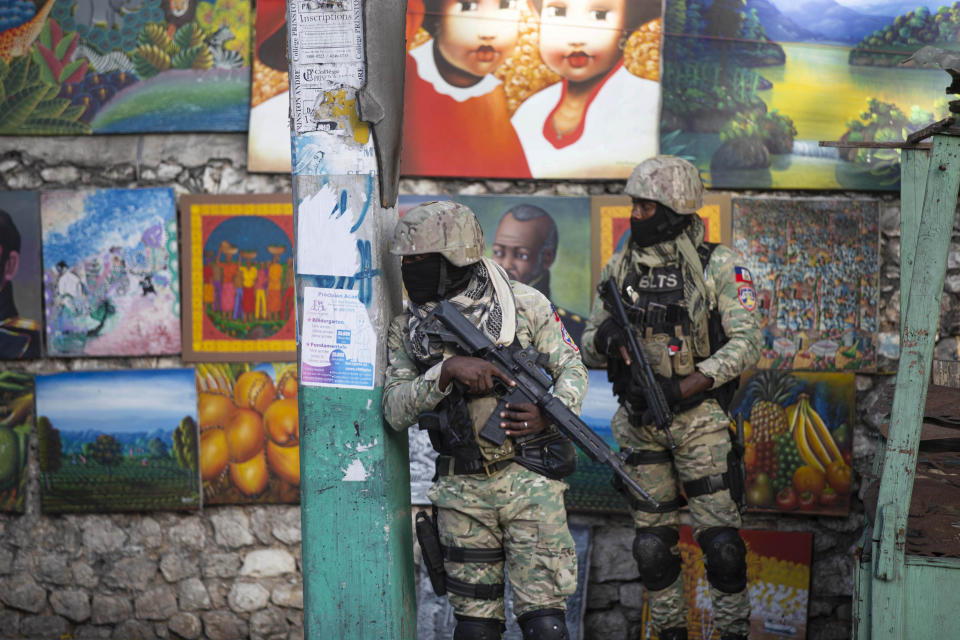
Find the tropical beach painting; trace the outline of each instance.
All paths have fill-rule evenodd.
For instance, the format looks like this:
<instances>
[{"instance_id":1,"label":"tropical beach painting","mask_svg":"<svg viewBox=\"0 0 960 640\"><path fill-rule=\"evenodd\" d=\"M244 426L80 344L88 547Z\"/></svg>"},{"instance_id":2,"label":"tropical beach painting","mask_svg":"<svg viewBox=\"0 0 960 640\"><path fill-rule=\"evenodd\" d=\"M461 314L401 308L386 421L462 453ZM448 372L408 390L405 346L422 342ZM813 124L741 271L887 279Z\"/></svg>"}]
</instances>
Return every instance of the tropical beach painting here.
<instances>
[{"instance_id":1,"label":"tropical beach painting","mask_svg":"<svg viewBox=\"0 0 960 640\"><path fill-rule=\"evenodd\" d=\"M195 195L182 197L180 204L184 232L185 312L183 316L183 354L186 361L292 360L296 358L296 339L294 314L293 219L292 197L288 194L260 195Z\"/></svg>"},{"instance_id":2,"label":"tropical beach painting","mask_svg":"<svg viewBox=\"0 0 960 640\"><path fill-rule=\"evenodd\" d=\"M193 368L69 372L38 376L36 380L38 447L42 508L45 513L167 510L197 509L200 503L198 466L197 397Z\"/></svg>"},{"instance_id":3,"label":"tropical beach painting","mask_svg":"<svg viewBox=\"0 0 960 640\"><path fill-rule=\"evenodd\" d=\"M195 131L243 131L247 129L250 88L250 4L248 0L7 0L0 15L0 81L4 89L0 96L0 135L34 135Z\"/></svg>"},{"instance_id":4,"label":"tropical beach painting","mask_svg":"<svg viewBox=\"0 0 960 640\"><path fill-rule=\"evenodd\" d=\"M179 275L175 201L172 189L152 188L148 189L108 189L92 191L55 191L43 193L41 197L43 272L48 354L56 356L124 356L177 354L180 350L180 320Z\"/></svg>"},{"instance_id":5,"label":"tropical beach painting","mask_svg":"<svg viewBox=\"0 0 960 640\"><path fill-rule=\"evenodd\" d=\"M879 206L877 201L821 198L734 198L733 203L734 247L747 267L758 297L752 303L760 309L763 344L758 368L813 370L872 370L876 369L880 249L879 236Z\"/></svg>"},{"instance_id":6,"label":"tropical beach painting","mask_svg":"<svg viewBox=\"0 0 960 640\"><path fill-rule=\"evenodd\" d=\"M960 2L876 0L667 0L664 19L663 103L661 113L661 152L687 157L698 166L707 185L716 188L771 188L899 190L899 150L819 147L819 141L902 141L911 133L949 115L946 103L956 97L944 94L950 78L942 69L918 67L914 62L901 63L926 44L949 49L960 49Z\"/></svg>"}]
</instances>

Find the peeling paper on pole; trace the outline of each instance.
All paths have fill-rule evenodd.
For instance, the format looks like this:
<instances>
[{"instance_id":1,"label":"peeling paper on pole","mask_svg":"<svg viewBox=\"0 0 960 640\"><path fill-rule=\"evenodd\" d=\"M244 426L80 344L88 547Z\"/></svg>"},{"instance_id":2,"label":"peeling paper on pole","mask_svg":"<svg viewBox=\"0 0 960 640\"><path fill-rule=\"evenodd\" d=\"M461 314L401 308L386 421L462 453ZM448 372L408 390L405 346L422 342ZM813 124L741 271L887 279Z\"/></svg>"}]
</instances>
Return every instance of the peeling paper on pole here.
<instances>
[{"instance_id":1,"label":"peeling paper on pole","mask_svg":"<svg viewBox=\"0 0 960 640\"><path fill-rule=\"evenodd\" d=\"M297 207L297 253L295 263L298 274L343 276L353 276L362 268L356 248L356 235L353 230L357 214L349 201L329 185L324 185L318 192L303 199Z\"/></svg>"}]
</instances>

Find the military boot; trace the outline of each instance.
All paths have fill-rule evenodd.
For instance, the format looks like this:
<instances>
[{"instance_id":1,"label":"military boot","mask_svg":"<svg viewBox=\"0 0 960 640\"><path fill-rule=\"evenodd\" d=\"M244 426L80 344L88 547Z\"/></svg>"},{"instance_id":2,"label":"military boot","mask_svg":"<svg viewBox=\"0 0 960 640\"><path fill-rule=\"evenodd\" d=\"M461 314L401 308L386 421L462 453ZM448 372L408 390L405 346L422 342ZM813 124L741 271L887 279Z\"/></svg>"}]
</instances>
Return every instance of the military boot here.
<instances>
[{"instance_id":1,"label":"military boot","mask_svg":"<svg viewBox=\"0 0 960 640\"><path fill-rule=\"evenodd\" d=\"M688 633L686 627L671 627L669 628L661 629L658 633L659 640L688 640Z\"/></svg>"}]
</instances>

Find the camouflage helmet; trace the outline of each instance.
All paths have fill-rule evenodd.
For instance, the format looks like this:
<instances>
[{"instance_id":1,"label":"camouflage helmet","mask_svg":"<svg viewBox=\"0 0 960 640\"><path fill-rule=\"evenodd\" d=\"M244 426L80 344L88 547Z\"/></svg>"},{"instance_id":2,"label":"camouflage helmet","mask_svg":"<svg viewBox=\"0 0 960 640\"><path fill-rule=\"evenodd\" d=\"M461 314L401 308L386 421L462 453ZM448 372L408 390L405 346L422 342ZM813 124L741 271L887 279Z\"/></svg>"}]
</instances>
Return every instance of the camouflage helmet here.
<instances>
[{"instance_id":1,"label":"camouflage helmet","mask_svg":"<svg viewBox=\"0 0 960 640\"><path fill-rule=\"evenodd\" d=\"M439 253L456 266L464 266L479 262L485 251L485 245L481 227L474 214L467 206L450 201L433 201L423 203L410 209L400 220L395 228L391 244L391 253L400 256L430 253Z\"/></svg>"},{"instance_id":2,"label":"camouflage helmet","mask_svg":"<svg viewBox=\"0 0 960 640\"><path fill-rule=\"evenodd\" d=\"M704 188L697 168L689 162L677 157L664 155L647 159L636 166L627 181L624 193L634 198L658 202L680 214L693 214L703 206Z\"/></svg>"}]
</instances>

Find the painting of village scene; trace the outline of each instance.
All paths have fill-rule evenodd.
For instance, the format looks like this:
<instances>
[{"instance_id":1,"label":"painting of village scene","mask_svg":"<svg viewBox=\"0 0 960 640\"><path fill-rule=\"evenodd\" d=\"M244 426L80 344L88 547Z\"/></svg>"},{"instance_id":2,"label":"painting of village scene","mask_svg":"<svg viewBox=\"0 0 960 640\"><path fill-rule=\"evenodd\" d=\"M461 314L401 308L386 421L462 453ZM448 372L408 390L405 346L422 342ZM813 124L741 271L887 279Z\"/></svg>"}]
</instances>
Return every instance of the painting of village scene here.
<instances>
[{"instance_id":1,"label":"painting of village scene","mask_svg":"<svg viewBox=\"0 0 960 640\"><path fill-rule=\"evenodd\" d=\"M32 375L16 371L6 370L0 372L0 511L23 513L24 509L24 495L27 477L27 459L30 434L35 417L34 408L34 383Z\"/></svg>"},{"instance_id":2,"label":"painting of village scene","mask_svg":"<svg viewBox=\"0 0 960 640\"><path fill-rule=\"evenodd\" d=\"M295 363L197 363L196 368L196 383L198 395L197 413L200 431L200 467L203 486L204 504L299 503L300 470L297 383L297 367Z\"/></svg>"},{"instance_id":3,"label":"painting of village scene","mask_svg":"<svg viewBox=\"0 0 960 640\"><path fill-rule=\"evenodd\" d=\"M189 131L241 131L247 128L250 86L250 4L248 0L8 0L0 15L0 135L77 134Z\"/></svg>"},{"instance_id":4,"label":"painting of village scene","mask_svg":"<svg viewBox=\"0 0 960 640\"><path fill-rule=\"evenodd\" d=\"M108 356L177 354L180 350L180 322L179 275L175 201L172 189L153 189L44 192L41 197L41 206L47 351L52 356Z\"/></svg>"},{"instance_id":5,"label":"painting of village scene","mask_svg":"<svg viewBox=\"0 0 960 640\"><path fill-rule=\"evenodd\" d=\"M193 369L140 369L134 370L72 372L38 376L36 380L38 449L42 508L45 513L168 510L197 509L200 503L198 468L197 396Z\"/></svg>"},{"instance_id":6,"label":"painting of village scene","mask_svg":"<svg viewBox=\"0 0 960 640\"><path fill-rule=\"evenodd\" d=\"M879 251L879 210L877 201L821 199L764 199L738 198L733 201L734 246L748 268L758 296L757 305L761 311L763 343L759 368L822 370L875 370L877 354Z\"/></svg>"},{"instance_id":7,"label":"painting of village scene","mask_svg":"<svg viewBox=\"0 0 960 640\"><path fill-rule=\"evenodd\" d=\"M185 361L293 360L296 356L294 305L293 229L292 198L288 195L210 196L184 196L181 200L181 211L185 240L185 268L187 286L183 322L183 352Z\"/></svg>"},{"instance_id":8,"label":"painting of village scene","mask_svg":"<svg viewBox=\"0 0 960 640\"><path fill-rule=\"evenodd\" d=\"M699 167L708 187L899 190L899 151L894 149L820 148L819 141L902 141L911 133L949 115L946 103L956 97L944 94L950 78L943 70L905 61L924 45L957 50L960 33L960 2L846 0L669 0L665 2L661 126L661 152L688 157Z\"/></svg>"},{"instance_id":9,"label":"painting of village scene","mask_svg":"<svg viewBox=\"0 0 960 640\"><path fill-rule=\"evenodd\" d=\"M747 583L751 606L749 637L761 640L802 640L807 637L807 616L810 588L813 534L808 532L768 531L744 529L740 533L746 545ZM691 527L685 525L680 528L679 548L682 560L681 569L684 581L684 596L687 606L687 628L689 640L721 640L704 565L702 549L694 540ZM640 637L655 640L659 637L653 627L645 594Z\"/></svg>"},{"instance_id":10,"label":"painting of village scene","mask_svg":"<svg viewBox=\"0 0 960 640\"><path fill-rule=\"evenodd\" d=\"M853 373L788 372L775 370L753 371L742 375L739 389L730 407L730 415L738 421L742 417L747 485L746 501L750 510L757 511L845 516L849 509L852 473L851 469L855 390Z\"/></svg>"}]
</instances>

